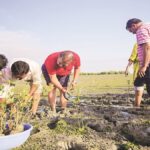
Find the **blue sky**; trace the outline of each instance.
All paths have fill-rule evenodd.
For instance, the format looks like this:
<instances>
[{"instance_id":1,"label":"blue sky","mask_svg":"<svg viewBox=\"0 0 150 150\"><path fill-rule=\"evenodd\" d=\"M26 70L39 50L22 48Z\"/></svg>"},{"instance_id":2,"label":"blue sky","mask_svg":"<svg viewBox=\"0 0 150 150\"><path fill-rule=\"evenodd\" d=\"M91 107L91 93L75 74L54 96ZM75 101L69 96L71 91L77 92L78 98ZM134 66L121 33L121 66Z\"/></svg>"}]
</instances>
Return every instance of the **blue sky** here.
<instances>
[{"instance_id":1,"label":"blue sky","mask_svg":"<svg viewBox=\"0 0 150 150\"><path fill-rule=\"evenodd\" d=\"M82 72L97 72L115 70L124 70L126 66L128 58L131 52L133 45L136 41L135 35L132 34L126 31L125 26L128 19L134 18L138 18L146 22L150 22L149 8L150 4L149 0L123 0L125 1L117 0L44 0L0 0L0 51L7 56L10 60L16 57L24 57L32 59L36 61L41 65L48 55L56 51L67 50L72 50L76 52L80 55L82 64Z\"/></svg>"}]
</instances>

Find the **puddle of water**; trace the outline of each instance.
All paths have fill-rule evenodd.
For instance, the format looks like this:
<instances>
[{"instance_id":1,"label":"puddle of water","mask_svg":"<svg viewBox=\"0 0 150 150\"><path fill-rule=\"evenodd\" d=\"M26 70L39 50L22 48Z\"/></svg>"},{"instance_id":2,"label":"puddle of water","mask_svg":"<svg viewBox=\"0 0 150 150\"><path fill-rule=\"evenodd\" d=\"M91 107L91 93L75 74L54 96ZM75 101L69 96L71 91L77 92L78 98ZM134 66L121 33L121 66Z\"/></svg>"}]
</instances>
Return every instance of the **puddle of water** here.
<instances>
[{"instance_id":1,"label":"puddle of water","mask_svg":"<svg viewBox=\"0 0 150 150\"><path fill-rule=\"evenodd\" d=\"M124 109L133 108L133 106L125 106L115 105L111 105L112 108L117 108Z\"/></svg>"},{"instance_id":2,"label":"puddle of water","mask_svg":"<svg viewBox=\"0 0 150 150\"><path fill-rule=\"evenodd\" d=\"M122 111L119 113L125 117L130 117L131 115L131 114L127 112Z\"/></svg>"}]
</instances>

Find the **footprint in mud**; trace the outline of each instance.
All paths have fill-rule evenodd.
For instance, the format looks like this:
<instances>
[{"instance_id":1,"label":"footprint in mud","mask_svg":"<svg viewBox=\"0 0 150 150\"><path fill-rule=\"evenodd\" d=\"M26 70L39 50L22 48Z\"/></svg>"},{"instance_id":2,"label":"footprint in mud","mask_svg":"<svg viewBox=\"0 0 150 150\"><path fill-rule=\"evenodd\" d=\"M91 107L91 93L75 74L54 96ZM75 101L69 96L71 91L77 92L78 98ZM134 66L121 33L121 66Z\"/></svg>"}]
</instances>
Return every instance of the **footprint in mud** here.
<instances>
[{"instance_id":1,"label":"footprint in mud","mask_svg":"<svg viewBox=\"0 0 150 150\"><path fill-rule=\"evenodd\" d=\"M71 141L70 143L70 141L68 142L63 141L59 141L57 144L58 149L61 150L87 150L87 149L85 145L76 143Z\"/></svg>"},{"instance_id":2,"label":"footprint in mud","mask_svg":"<svg viewBox=\"0 0 150 150\"><path fill-rule=\"evenodd\" d=\"M97 132L103 132L112 131L112 127L108 125L102 124L93 124L91 123L87 125L88 127L96 131Z\"/></svg>"},{"instance_id":3,"label":"footprint in mud","mask_svg":"<svg viewBox=\"0 0 150 150\"><path fill-rule=\"evenodd\" d=\"M98 124L88 124L87 126L92 129L98 132L102 132L102 129L100 125Z\"/></svg>"}]
</instances>

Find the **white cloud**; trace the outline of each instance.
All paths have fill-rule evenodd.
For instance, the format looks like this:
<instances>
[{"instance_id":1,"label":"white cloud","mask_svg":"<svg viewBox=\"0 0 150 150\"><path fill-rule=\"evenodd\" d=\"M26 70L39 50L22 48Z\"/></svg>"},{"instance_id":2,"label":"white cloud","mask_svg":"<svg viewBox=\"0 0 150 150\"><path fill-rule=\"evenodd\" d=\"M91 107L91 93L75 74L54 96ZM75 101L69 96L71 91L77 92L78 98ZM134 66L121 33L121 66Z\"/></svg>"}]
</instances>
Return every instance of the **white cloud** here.
<instances>
[{"instance_id":1,"label":"white cloud","mask_svg":"<svg viewBox=\"0 0 150 150\"><path fill-rule=\"evenodd\" d=\"M1 29L0 34L0 47L1 49L12 50L28 50L32 48L34 44L35 47L35 42L36 42L39 40L37 39L30 34L22 31L10 31L4 30L2 31Z\"/></svg>"},{"instance_id":2,"label":"white cloud","mask_svg":"<svg viewBox=\"0 0 150 150\"><path fill-rule=\"evenodd\" d=\"M61 39L52 39L54 38L47 39L46 37L46 41L42 41L39 36L35 36L35 34L29 32L23 31L13 31L7 30L3 27L0 27L0 53L5 55L8 59L10 61L14 58L21 57L32 59L36 61L41 65L49 54L52 52L59 50L59 46L61 51L62 50L66 48L64 47L71 47L72 50L77 50L81 58L81 68L82 72L98 72L112 70L124 70L125 66L126 66L127 60L126 56L120 57L118 57L116 53L115 56L112 56L112 52L110 51L103 51L103 48L104 49L102 44L97 45L102 49L102 51L98 49L96 44L95 42L92 46L88 44L83 44L80 42L81 41L70 44L72 42L66 40L66 42L62 42Z\"/></svg>"},{"instance_id":3,"label":"white cloud","mask_svg":"<svg viewBox=\"0 0 150 150\"><path fill-rule=\"evenodd\" d=\"M6 28L0 27L0 53L5 54L8 59L12 59L16 57L23 57L30 58L34 60L39 60L36 58L40 58L37 56L41 54L39 53L38 52L42 50L40 43L40 39L36 37L31 33L30 33L23 31L11 31L4 29Z\"/></svg>"}]
</instances>

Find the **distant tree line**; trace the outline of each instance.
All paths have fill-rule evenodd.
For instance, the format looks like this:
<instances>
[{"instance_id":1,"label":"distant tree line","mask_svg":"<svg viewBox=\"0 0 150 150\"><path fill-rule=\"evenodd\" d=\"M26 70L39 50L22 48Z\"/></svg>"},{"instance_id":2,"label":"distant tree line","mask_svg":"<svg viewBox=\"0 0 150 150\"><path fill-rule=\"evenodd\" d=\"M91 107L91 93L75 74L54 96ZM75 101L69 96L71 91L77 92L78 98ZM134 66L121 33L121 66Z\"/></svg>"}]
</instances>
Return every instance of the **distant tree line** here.
<instances>
[{"instance_id":1,"label":"distant tree line","mask_svg":"<svg viewBox=\"0 0 150 150\"><path fill-rule=\"evenodd\" d=\"M106 75L119 74L124 74L124 71L110 71L106 72L96 72L98 73L90 72L81 72L80 75Z\"/></svg>"}]
</instances>

